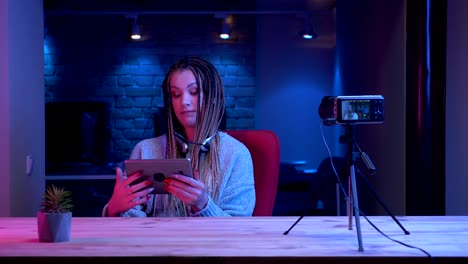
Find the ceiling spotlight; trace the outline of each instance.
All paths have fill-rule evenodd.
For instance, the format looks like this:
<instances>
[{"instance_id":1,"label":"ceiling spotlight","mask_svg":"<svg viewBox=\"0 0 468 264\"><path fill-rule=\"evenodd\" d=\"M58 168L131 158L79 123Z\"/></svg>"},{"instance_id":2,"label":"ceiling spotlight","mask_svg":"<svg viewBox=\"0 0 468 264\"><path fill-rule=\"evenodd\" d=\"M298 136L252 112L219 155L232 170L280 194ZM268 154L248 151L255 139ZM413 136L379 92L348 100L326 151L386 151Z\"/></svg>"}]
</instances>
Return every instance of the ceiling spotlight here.
<instances>
[{"instance_id":1,"label":"ceiling spotlight","mask_svg":"<svg viewBox=\"0 0 468 264\"><path fill-rule=\"evenodd\" d=\"M132 31L131 38L135 40L137 40L141 38L141 34L140 27L137 20L137 18L139 17L135 16L132 25Z\"/></svg>"},{"instance_id":2,"label":"ceiling spotlight","mask_svg":"<svg viewBox=\"0 0 468 264\"><path fill-rule=\"evenodd\" d=\"M230 37L230 26L228 22L227 23L227 18L224 18L222 21L220 30L219 35L220 38L223 39L229 39Z\"/></svg>"},{"instance_id":3,"label":"ceiling spotlight","mask_svg":"<svg viewBox=\"0 0 468 264\"><path fill-rule=\"evenodd\" d=\"M318 37L318 34L314 31L312 26L310 24L306 24L303 29L298 33L305 39L314 39Z\"/></svg>"}]
</instances>

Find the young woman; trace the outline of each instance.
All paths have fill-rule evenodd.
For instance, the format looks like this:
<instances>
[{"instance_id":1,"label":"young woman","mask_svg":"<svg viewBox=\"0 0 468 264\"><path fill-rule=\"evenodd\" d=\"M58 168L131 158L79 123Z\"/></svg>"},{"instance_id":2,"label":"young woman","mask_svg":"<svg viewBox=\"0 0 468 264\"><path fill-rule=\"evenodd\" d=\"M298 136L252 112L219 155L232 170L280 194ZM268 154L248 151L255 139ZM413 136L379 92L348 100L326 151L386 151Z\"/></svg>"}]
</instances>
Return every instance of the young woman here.
<instances>
[{"instance_id":1,"label":"young woman","mask_svg":"<svg viewBox=\"0 0 468 264\"><path fill-rule=\"evenodd\" d=\"M150 183L146 181L133 185L129 185L141 176L138 172L127 177L120 167L116 169L116 181L112 197L103 210L103 216L251 216L255 205L255 194L252 159L249 151L242 143L225 133L218 130L224 113L224 89L222 81L215 67L208 61L195 57L181 59L172 65L163 82L164 106L167 116L167 131L165 135L140 141L133 149L129 159L169 159L186 157L191 159L194 172L194 178L176 174L168 176L164 181L165 189L170 194L150 194L152 190L144 187Z\"/></svg>"}]
</instances>

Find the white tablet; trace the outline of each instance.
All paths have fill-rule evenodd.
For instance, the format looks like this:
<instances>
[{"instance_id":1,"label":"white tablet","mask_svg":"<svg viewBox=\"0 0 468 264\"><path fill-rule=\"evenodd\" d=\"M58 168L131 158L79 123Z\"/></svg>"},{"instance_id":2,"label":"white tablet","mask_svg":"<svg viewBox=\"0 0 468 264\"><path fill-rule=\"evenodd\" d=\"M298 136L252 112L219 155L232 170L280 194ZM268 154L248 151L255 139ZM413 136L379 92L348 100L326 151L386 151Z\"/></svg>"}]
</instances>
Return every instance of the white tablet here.
<instances>
[{"instance_id":1,"label":"white tablet","mask_svg":"<svg viewBox=\"0 0 468 264\"><path fill-rule=\"evenodd\" d=\"M126 160L124 161L127 176L139 171L142 171L143 175L138 179L133 182L132 185L149 179L153 183L148 187L153 187L154 191L151 193L158 194L165 194L169 193L164 189L164 184L163 182L167 175L174 174L174 173L184 175L189 177L193 177L193 173L190 159L145 159L141 160L137 159L133 160Z\"/></svg>"}]
</instances>

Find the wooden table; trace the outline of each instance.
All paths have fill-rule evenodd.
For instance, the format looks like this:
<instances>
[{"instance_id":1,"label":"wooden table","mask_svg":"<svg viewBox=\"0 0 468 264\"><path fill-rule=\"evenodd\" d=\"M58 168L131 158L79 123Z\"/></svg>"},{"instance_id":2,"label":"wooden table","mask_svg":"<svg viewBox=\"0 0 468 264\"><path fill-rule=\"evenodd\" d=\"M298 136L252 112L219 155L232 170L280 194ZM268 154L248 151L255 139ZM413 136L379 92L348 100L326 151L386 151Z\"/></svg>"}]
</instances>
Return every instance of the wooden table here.
<instances>
[{"instance_id":1,"label":"wooden table","mask_svg":"<svg viewBox=\"0 0 468 264\"><path fill-rule=\"evenodd\" d=\"M0 218L0 264L22 261L30 263L102 263L115 262L117 257L119 262L138 263L178 263L182 261L192 263L350 263L432 263L430 258L418 249L406 247L390 240L379 233L362 217L361 224L364 252L358 252L357 230L349 230L346 216L334 217L305 217L291 231L287 236L282 234L298 219L294 217L203 218L72 218L72 241L59 243L38 243L36 218ZM392 238L427 251L439 263L468 263L468 216L399 217L400 222L411 234L406 236L400 228L390 217L384 216L368 217L381 231Z\"/></svg>"}]
</instances>

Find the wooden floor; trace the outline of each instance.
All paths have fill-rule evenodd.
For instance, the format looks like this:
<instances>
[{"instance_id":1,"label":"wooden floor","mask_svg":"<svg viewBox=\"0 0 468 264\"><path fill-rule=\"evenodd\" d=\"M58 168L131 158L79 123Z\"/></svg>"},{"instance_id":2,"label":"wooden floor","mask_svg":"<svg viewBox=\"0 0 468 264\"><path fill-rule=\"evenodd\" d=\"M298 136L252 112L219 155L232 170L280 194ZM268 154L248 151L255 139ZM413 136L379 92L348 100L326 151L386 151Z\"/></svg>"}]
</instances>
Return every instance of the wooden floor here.
<instances>
[{"instance_id":1,"label":"wooden floor","mask_svg":"<svg viewBox=\"0 0 468 264\"><path fill-rule=\"evenodd\" d=\"M348 216L328 217L305 217L286 235L282 234L298 219L294 217L203 218L73 218L71 242L58 243L38 243L36 218L0 218L0 263L16 263L21 260L33 263L100 263L115 262L117 257L119 262L138 263L148 262L163 263L356 263L468 263L468 216L397 217L401 223L411 234L405 235L400 227L389 217L383 216L369 217L370 221L390 238L404 243L408 246L392 241L378 232L361 216L361 223L363 252L359 251L356 227L349 231L348 224Z\"/></svg>"}]
</instances>

